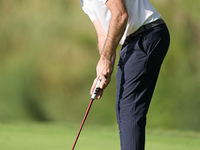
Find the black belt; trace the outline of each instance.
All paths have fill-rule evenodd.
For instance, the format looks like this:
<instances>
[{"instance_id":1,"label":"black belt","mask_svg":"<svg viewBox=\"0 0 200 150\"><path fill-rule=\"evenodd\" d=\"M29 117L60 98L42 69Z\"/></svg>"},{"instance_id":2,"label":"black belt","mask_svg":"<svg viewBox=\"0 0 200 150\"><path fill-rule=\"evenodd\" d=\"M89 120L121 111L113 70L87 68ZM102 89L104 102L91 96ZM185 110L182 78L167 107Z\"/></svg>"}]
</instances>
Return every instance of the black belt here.
<instances>
[{"instance_id":1,"label":"black belt","mask_svg":"<svg viewBox=\"0 0 200 150\"><path fill-rule=\"evenodd\" d=\"M127 36L125 41L123 45L124 46L125 46L130 43L135 36L149 29L153 28L157 26L166 23L162 20L164 19L159 19L155 21L142 26L136 31L128 36Z\"/></svg>"}]
</instances>

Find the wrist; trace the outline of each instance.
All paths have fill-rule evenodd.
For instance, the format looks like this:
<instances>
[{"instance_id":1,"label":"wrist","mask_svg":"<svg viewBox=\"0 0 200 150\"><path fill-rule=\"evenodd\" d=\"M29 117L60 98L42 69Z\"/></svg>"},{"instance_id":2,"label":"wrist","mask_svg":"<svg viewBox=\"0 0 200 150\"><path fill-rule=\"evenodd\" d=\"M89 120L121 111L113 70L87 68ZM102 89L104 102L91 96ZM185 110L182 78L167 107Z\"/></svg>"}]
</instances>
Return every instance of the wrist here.
<instances>
[{"instance_id":1,"label":"wrist","mask_svg":"<svg viewBox=\"0 0 200 150\"><path fill-rule=\"evenodd\" d=\"M100 54L100 60L102 61L111 62L111 57L108 56L103 54Z\"/></svg>"}]
</instances>

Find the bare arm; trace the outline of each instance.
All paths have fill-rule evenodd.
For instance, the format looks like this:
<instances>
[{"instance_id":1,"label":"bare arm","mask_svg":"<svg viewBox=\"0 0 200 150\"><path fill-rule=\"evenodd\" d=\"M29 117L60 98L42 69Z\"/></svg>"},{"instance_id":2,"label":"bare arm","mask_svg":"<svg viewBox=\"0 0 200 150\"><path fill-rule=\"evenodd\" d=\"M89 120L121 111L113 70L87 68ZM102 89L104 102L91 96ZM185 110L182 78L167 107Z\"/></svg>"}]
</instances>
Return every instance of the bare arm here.
<instances>
[{"instance_id":1,"label":"bare arm","mask_svg":"<svg viewBox=\"0 0 200 150\"><path fill-rule=\"evenodd\" d=\"M101 53L101 57L105 57L107 59L111 60L112 57L115 52L120 40L121 40L122 37L126 28L127 23L128 19L128 15L125 4L124 5L124 0L108 0L106 3L107 8L109 9L112 15L111 20L109 26L108 34L104 45L103 50Z\"/></svg>"},{"instance_id":2,"label":"bare arm","mask_svg":"<svg viewBox=\"0 0 200 150\"><path fill-rule=\"evenodd\" d=\"M106 3L107 8L110 10L112 16L110 22L109 27L108 34L106 35L99 21L97 20L93 21L96 31L97 31L99 52L100 52L100 58L96 68L97 72L97 78L101 77L102 81L100 85L100 89L105 89L109 83L113 69L114 66L113 61L115 58L116 49L118 45L120 40L123 35L126 28L128 18L128 14L124 3L124 0L108 0ZM102 93L98 94L97 93L97 98L100 98L102 95ZM94 81L93 86L96 85L96 81ZM95 88L92 88L92 92L93 90Z\"/></svg>"},{"instance_id":3,"label":"bare arm","mask_svg":"<svg viewBox=\"0 0 200 150\"><path fill-rule=\"evenodd\" d=\"M93 24L95 28L97 35L98 41L98 43L99 55L103 49L104 44L106 40L107 35L100 22L97 18L96 20L93 21Z\"/></svg>"},{"instance_id":4,"label":"bare arm","mask_svg":"<svg viewBox=\"0 0 200 150\"><path fill-rule=\"evenodd\" d=\"M107 8L110 10L112 16L110 21L108 33L104 44L103 49L100 54L100 59L97 66L97 76L101 77L102 78L102 82L101 83L100 88L105 89L108 84L109 84L111 76L111 74L113 70L112 62L112 58L116 51L116 49L123 35L126 28L128 17L128 15L125 4L124 5L124 0L108 0L106 3Z\"/></svg>"},{"instance_id":5,"label":"bare arm","mask_svg":"<svg viewBox=\"0 0 200 150\"><path fill-rule=\"evenodd\" d=\"M96 20L94 20L93 24L95 28L97 34L98 42L98 48L100 56L101 56L101 54L103 51L106 39L107 39L107 35L100 22L97 18ZM112 56L111 61L114 66L116 54L114 51L114 54Z\"/></svg>"},{"instance_id":6,"label":"bare arm","mask_svg":"<svg viewBox=\"0 0 200 150\"><path fill-rule=\"evenodd\" d=\"M98 47L99 53L100 55L103 50L103 46L104 47L107 36L107 35L100 22L97 18L96 20L93 21L93 25L94 25L97 35L98 41ZM94 89L98 79L98 76L94 81L93 85L91 89L90 94L92 95ZM111 60L112 66L114 68L115 59L116 57L116 53L114 53ZM103 93L103 90L99 90L99 93L101 93L100 95L104 94ZM98 96L97 97L98 99Z\"/></svg>"}]
</instances>

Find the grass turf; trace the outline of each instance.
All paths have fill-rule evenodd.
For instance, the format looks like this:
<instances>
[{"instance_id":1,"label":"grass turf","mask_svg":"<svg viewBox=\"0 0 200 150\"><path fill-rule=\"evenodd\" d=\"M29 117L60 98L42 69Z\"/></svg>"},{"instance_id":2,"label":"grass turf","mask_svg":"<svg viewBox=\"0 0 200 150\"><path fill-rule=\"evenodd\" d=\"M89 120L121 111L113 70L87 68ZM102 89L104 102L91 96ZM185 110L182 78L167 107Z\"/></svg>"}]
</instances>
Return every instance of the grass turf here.
<instances>
[{"instance_id":1,"label":"grass turf","mask_svg":"<svg viewBox=\"0 0 200 150\"><path fill-rule=\"evenodd\" d=\"M20 123L12 124L0 124L0 149L3 150L65 150L70 150L72 147L78 131L79 126L75 125L47 124L38 124ZM195 150L199 150L200 146L200 133L179 131L153 130L147 130L146 145L146 150L188 150L190 149ZM119 150L120 148L119 144L118 131L117 127L105 126L95 126L85 125L78 140L75 150Z\"/></svg>"}]
</instances>

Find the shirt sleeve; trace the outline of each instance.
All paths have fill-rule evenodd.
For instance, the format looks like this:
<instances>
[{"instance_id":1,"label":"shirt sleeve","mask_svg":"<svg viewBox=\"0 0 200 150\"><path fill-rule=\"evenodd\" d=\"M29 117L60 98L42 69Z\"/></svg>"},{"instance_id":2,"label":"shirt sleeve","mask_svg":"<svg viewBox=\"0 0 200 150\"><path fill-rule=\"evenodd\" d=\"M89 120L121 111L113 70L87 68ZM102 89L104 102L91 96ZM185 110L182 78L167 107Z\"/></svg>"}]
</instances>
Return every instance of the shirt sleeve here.
<instances>
[{"instance_id":1,"label":"shirt sleeve","mask_svg":"<svg viewBox=\"0 0 200 150\"><path fill-rule=\"evenodd\" d=\"M83 10L89 17L92 22L97 18L94 10L92 6L91 0L80 0L80 3Z\"/></svg>"}]
</instances>

